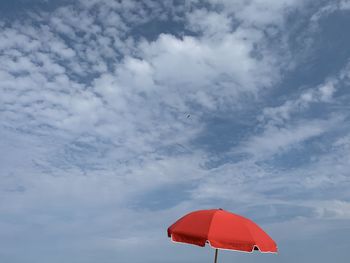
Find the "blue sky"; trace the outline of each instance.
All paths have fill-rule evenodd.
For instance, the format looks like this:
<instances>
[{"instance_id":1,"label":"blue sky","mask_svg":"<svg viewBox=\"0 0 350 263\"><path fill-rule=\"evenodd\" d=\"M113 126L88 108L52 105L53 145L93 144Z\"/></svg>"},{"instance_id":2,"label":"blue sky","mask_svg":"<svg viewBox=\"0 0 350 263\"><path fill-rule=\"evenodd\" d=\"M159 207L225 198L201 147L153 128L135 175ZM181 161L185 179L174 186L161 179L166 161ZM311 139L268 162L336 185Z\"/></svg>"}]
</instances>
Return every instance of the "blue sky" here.
<instances>
[{"instance_id":1,"label":"blue sky","mask_svg":"<svg viewBox=\"0 0 350 263\"><path fill-rule=\"evenodd\" d=\"M280 255L244 254L226 251L220 254L220 262L346 262L350 245L350 121L350 37L347 30L350 25L350 0L319 1L305 0L253 0L123 1L101 0L53 1L35 0L1 0L0 7L0 251L1 262L55 263L164 262L212 262L212 249L173 244L166 237L166 228L178 218L191 210L220 207L247 216L261 225L278 243Z\"/></svg>"}]
</instances>

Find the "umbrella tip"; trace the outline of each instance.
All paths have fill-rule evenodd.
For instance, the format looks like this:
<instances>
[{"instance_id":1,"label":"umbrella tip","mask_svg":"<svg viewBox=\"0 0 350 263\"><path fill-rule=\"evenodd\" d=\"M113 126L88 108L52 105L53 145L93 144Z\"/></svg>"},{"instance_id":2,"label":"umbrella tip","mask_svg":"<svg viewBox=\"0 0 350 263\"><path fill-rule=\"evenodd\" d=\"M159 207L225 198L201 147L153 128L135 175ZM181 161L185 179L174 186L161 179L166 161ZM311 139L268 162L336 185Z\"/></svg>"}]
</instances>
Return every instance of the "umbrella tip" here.
<instances>
[{"instance_id":1,"label":"umbrella tip","mask_svg":"<svg viewBox=\"0 0 350 263\"><path fill-rule=\"evenodd\" d=\"M218 208L218 210L224 210L222 208Z\"/></svg>"}]
</instances>

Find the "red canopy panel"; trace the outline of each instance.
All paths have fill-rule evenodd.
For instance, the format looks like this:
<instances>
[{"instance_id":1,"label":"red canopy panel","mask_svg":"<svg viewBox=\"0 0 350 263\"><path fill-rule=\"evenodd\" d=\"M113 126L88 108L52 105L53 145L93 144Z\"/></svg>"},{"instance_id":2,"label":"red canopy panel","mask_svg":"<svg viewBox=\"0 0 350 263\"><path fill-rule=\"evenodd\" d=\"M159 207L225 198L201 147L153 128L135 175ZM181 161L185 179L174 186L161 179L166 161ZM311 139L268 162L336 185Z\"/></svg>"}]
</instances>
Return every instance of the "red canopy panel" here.
<instances>
[{"instance_id":1,"label":"red canopy panel","mask_svg":"<svg viewBox=\"0 0 350 263\"><path fill-rule=\"evenodd\" d=\"M248 219L230 212L220 209L213 209L209 210L201 210L190 213L181 218L168 228L168 236L172 238L173 241L191 244L201 246L203 247L208 242L213 248L234 250L250 252L257 248L262 252L277 252L277 245L268 234L252 221Z\"/></svg>"}]
</instances>

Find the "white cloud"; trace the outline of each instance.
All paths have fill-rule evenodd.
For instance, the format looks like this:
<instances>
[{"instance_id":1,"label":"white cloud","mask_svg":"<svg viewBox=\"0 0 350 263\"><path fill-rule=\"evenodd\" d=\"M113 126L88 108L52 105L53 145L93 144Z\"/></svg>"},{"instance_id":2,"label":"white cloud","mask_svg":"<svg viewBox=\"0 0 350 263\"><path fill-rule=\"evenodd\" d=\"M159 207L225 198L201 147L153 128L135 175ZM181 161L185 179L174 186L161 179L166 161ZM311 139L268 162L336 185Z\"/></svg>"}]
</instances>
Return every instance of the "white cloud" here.
<instances>
[{"instance_id":1,"label":"white cloud","mask_svg":"<svg viewBox=\"0 0 350 263\"><path fill-rule=\"evenodd\" d=\"M192 30L196 32L200 32L207 37L212 38L216 38L218 39L233 31L233 17L228 16L230 15L215 12L211 12L206 9L199 9L187 14L188 23L188 27Z\"/></svg>"},{"instance_id":2,"label":"white cloud","mask_svg":"<svg viewBox=\"0 0 350 263\"><path fill-rule=\"evenodd\" d=\"M262 115L258 117L259 121L273 123L282 124L285 122L290 120L292 116L298 113L303 112L309 109L313 104L318 103L327 103L332 102L333 95L336 91L336 85L338 82L338 80L329 80L314 89L309 89L304 91L300 94L298 98L285 101L281 106L273 107L267 107L263 109Z\"/></svg>"},{"instance_id":3,"label":"white cloud","mask_svg":"<svg viewBox=\"0 0 350 263\"><path fill-rule=\"evenodd\" d=\"M266 128L263 134L255 136L249 139L247 143L242 146L242 151L251 154L257 158L268 158L272 155L282 152L303 142L307 140L320 135L328 131L334 124L328 120L326 121L304 121L297 124L295 126L278 128L273 126Z\"/></svg>"},{"instance_id":4,"label":"white cloud","mask_svg":"<svg viewBox=\"0 0 350 263\"><path fill-rule=\"evenodd\" d=\"M346 220L350 219L350 203L345 201L335 200L331 200L333 201L329 201L323 202L318 204L316 209L318 217L322 218L331 219L346 219Z\"/></svg>"},{"instance_id":5,"label":"white cloud","mask_svg":"<svg viewBox=\"0 0 350 263\"><path fill-rule=\"evenodd\" d=\"M224 7L227 13L231 14L245 25L250 26L256 26L261 28L267 26L271 25L278 26L283 26L285 17L291 10L295 10L302 7L303 5L307 4L307 1L284 0L280 1L271 0L267 1L258 0L248 1L234 0L236 1L224 0L208 0L207 2L213 5L218 5Z\"/></svg>"},{"instance_id":6,"label":"white cloud","mask_svg":"<svg viewBox=\"0 0 350 263\"><path fill-rule=\"evenodd\" d=\"M269 86L276 80L275 69L273 58L269 57L262 60L254 59L250 54L253 48L253 41L245 41L241 30L237 30L234 34L228 34L218 42L204 39L198 40L192 37L186 37L179 39L169 35L161 35L157 41L149 44L144 42L141 46L144 53L144 58L151 64L154 69L154 80L162 86L182 94L187 94L191 102L213 109L224 106L229 102L237 102L241 94L256 94L261 86ZM200 99L206 97L205 101ZM186 96L182 98L186 101Z\"/></svg>"},{"instance_id":7,"label":"white cloud","mask_svg":"<svg viewBox=\"0 0 350 263\"><path fill-rule=\"evenodd\" d=\"M312 16L310 20L315 23L317 23L320 19L329 15L337 11L345 11L350 10L350 1L346 0L335 0L337 1L332 1L324 6L323 6L314 14Z\"/></svg>"},{"instance_id":8,"label":"white cloud","mask_svg":"<svg viewBox=\"0 0 350 263\"><path fill-rule=\"evenodd\" d=\"M348 64L336 76L329 78L323 83L314 88L305 89L297 93L296 98L288 99L283 102L281 106L267 107L263 108L262 113L258 118L262 130L260 134L253 136L247 140L247 142L242 144L243 151L251 154L259 158L268 158L272 155L280 153L305 141L323 134L333 128L333 125L340 124L345 116L341 113L332 115L326 120L302 120L302 115L309 111L315 104L332 105L338 103L334 96L335 94L347 81Z\"/></svg>"}]
</instances>

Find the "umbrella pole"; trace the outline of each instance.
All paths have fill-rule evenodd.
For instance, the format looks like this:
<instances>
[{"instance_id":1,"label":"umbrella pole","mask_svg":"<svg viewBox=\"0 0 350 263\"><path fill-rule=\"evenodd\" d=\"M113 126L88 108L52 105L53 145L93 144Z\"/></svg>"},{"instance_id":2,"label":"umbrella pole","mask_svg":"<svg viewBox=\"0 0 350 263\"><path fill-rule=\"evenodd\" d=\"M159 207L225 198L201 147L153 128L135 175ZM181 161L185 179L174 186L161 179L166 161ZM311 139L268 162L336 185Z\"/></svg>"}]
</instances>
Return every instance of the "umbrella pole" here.
<instances>
[{"instance_id":1,"label":"umbrella pole","mask_svg":"<svg viewBox=\"0 0 350 263\"><path fill-rule=\"evenodd\" d=\"M218 249L215 249L215 256L214 263L217 263L218 251Z\"/></svg>"}]
</instances>

